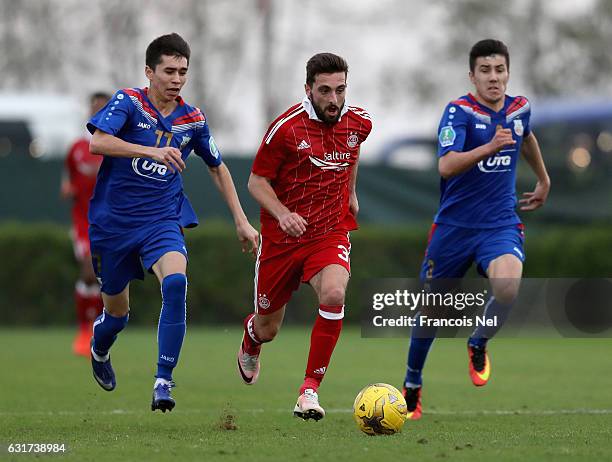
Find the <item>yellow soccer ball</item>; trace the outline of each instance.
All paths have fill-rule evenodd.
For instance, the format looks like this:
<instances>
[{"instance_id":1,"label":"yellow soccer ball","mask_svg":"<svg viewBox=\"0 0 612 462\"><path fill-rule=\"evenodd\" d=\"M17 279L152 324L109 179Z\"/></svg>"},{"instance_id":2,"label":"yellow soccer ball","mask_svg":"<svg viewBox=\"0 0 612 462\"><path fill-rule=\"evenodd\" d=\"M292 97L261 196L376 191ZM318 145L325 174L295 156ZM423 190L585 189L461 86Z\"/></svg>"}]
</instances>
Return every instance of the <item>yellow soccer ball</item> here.
<instances>
[{"instance_id":1,"label":"yellow soccer ball","mask_svg":"<svg viewBox=\"0 0 612 462\"><path fill-rule=\"evenodd\" d=\"M400 431L406 420L407 414L407 407L406 402L400 391L393 386L383 383L375 383L367 386L359 392L355 400L353 408L353 417L359 428L363 432L369 435L388 435L396 433Z\"/></svg>"}]
</instances>

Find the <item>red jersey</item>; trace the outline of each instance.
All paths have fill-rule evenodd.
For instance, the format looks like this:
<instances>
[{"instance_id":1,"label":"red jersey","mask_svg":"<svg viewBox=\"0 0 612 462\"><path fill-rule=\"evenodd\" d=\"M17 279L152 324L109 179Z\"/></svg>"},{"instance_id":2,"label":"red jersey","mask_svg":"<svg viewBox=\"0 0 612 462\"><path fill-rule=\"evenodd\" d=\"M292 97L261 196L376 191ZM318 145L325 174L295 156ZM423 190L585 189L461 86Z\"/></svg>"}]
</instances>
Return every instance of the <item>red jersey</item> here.
<instances>
[{"instance_id":1,"label":"red jersey","mask_svg":"<svg viewBox=\"0 0 612 462\"><path fill-rule=\"evenodd\" d=\"M74 197L73 199L72 218L75 225L82 224L87 224L87 215L89 207L89 201L92 196L96 181L96 176L102 161L103 156L91 154L89 150L89 139L83 137L74 142L65 160L65 164Z\"/></svg>"},{"instance_id":2,"label":"red jersey","mask_svg":"<svg viewBox=\"0 0 612 462\"><path fill-rule=\"evenodd\" d=\"M317 116L309 99L305 98L302 103L293 106L274 121L267 131L256 156L252 169L253 173L271 180L271 185L279 200L291 211L305 218L308 224L305 233L296 239L283 232L275 218L265 209L261 208L262 235L278 243L294 243L318 237L330 231L349 231L357 228L357 223L349 208L349 193L351 172L358 160L360 144L367 138L372 128L371 116L364 110L353 106L344 106L339 120L333 125L323 123Z\"/></svg>"}]
</instances>

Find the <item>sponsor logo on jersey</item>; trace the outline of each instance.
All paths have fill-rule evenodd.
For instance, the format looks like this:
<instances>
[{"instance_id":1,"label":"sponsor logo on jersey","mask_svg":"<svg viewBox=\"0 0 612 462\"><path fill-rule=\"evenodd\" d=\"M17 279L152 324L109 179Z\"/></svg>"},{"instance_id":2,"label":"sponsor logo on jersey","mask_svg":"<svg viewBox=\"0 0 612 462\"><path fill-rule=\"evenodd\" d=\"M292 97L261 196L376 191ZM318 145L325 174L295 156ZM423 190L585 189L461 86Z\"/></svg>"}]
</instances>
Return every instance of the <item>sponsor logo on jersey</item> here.
<instances>
[{"instance_id":1,"label":"sponsor logo on jersey","mask_svg":"<svg viewBox=\"0 0 612 462\"><path fill-rule=\"evenodd\" d=\"M323 159L321 159L311 156L308 157L314 165L324 170L332 170L339 171L344 170L349 167L350 163L346 161L350 160L351 153L344 153L334 152L332 153L325 153Z\"/></svg>"},{"instance_id":2,"label":"sponsor logo on jersey","mask_svg":"<svg viewBox=\"0 0 612 462\"><path fill-rule=\"evenodd\" d=\"M353 148L356 147L359 141L357 134L353 133L352 133L348 136L347 140L347 144L349 148Z\"/></svg>"},{"instance_id":3,"label":"sponsor logo on jersey","mask_svg":"<svg viewBox=\"0 0 612 462\"><path fill-rule=\"evenodd\" d=\"M163 178L169 170L165 165L161 164L149 159L139 158L134 158L132 161L132 167L135 173L140 176L150 179L158 181L167 182L168 180Z\"/></svg>"},{"instance_id":4,"label":"sponsor logo on jersey","mask_svg":"<svg viewBox=\"0 0 612 462\"><path fill-rule=\"evenodd\" d=\"M524 127L521 119L517 119L513 121L514 123L514 132L515 132L517 136L523 136L524 131Z\"/></svg>"},{"instance_id":5,"label":"sponsor logo on jersey","mask_svg":"<svg viewBox=\"0 0 612 462\"><path fill-rule=\"evenodd\" d=\"M139 122L137 126L140 128L146 129L150 129L151 127L151 125L143 122Z\"/></svg>"},{"instance_id":6,"label":"sponsor logo on jersey","mask_svg":"<svg viewBox=\"0 0 612 462\"><path fill-rule=\"evenodd\" d=\"M510 167L512 159L510 155L503 155L501 156L497 155L486 159L479 162L478 165L479 170L485 173L500 173L510 171Z\"/></svg>"},{"instance_id":7,"label":"sponsor logo on jersey","mask_svg":"<svg viewBox=\"0 0 612 462\"><path fill-rule=\"evenodd\" d=\"M485 129L487 128L486 124L475 123L475 128L480 129Z\"/></svg>"},{"instance_id":8,"label":"sponsor logo on jersey","mask_svg":"<svg viewBox=\"0 0 612 462\"><path fill-rule=\"evenodd\" d=\"M298 151L299 150L307 149L311 147L305 140L302 140L297 147Z\"/></svg>"},{"instance_id":9,"label":"sponsor logo on jersey","mask_svg":"<svg viewBox=\"0 0 612 462\"><path fill-rule=\"evenodd\" d=\"M439 137L439 142L441 147L447 147L453 145L456 138L456 133L453 128L450 124L443 127L440 132Z\"/></svg>"}]
</instances>

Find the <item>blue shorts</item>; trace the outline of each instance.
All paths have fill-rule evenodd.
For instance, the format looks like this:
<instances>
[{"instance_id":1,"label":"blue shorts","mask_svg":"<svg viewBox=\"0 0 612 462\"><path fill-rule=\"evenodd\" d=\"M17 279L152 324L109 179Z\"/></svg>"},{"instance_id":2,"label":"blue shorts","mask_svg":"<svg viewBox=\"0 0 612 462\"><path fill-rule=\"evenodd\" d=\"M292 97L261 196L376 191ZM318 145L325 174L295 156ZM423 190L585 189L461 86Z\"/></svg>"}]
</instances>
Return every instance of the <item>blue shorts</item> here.
<instances>
[{"instance_id":1,"label":"blue shorts","mask_svg":"<svg viewBox=\"0 0 612 462\"><path fill-rule=\"evenodd\" d=\"M466 228L443 224L433 224L430 231L428 244L420 274L421 280L436 278L462 278L473 262L476 262L478 272L486 277L488 267L491 261L500 256L507 254L512 254L524 262L525 254L523 249L524 239L524 226L519 224L490 229L482 229Z\"/></svg>"},{"instance_id":2,"label":"blue shorts","mask_svg":"<svg viewBox=\"0 0 612 462\"><path fill-rule=\"evenodd\" d=\"M166 253L172 251L181 252L187 259L187 252L181 226L176 222L165 221L120 234L109 234L97 231L90 226L90 240L92 261L96 275L101 284L101 291L109 295L114 295L122 292L129 282L134 279L144 280L144 273L143 268L150 272L153 265Z\"/></svg>"}]
</instances>

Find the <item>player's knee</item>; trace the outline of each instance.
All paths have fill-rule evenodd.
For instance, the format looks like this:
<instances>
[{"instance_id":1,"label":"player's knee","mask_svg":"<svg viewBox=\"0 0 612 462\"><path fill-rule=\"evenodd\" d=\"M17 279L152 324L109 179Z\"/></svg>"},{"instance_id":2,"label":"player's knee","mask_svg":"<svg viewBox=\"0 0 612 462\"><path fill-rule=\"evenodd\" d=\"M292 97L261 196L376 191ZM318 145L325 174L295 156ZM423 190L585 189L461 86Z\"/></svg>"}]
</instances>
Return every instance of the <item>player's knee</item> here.
<instances>
[{"instance_id":1,"label":"player's knee","mask_svg":"<svg viewBox=\"0 0 612 462\"><path fill-rule=\"evenodd\" d=\"M345 300L345 288L339 285L337 286L332 286L325 288L321 291L320 302L321 304L330 305L343 305Z\"/></svg>"},{"instance_id":2,"label":"player's knee","mask_svg":"<svg viewBox=\"0 0 612 462\"><path fill-rule=\"evenodd\" d=\"M164 303L177 303L183 306L185 302L185 298L187 286L187 279L185 274L179 273L175 273L165 277L162 282L162 294Z\"/></svg>"},{"instance_id":3,"label":"player's knee","mask_svg":"<svg viewBox=\"0 0 612 462\"><path fill-rule=\"evenodd\" d=\"M272 341L276 336L281 326L274 323L264 323L257 327L257 335L260 341L263 343Z\"/></svg>"},{"instance_id":4,"label":"player's knee","mask_svg":"<svg viewBox=\"0 0 612 462\"><path fill-rule=\"evenodd\" d=\"M509 305L513 303L516 299L518 295L518 284L514 283L514 281L509 281L506 283L499 284L493 288L493 293L496 300L500 303L505 305Z\"/></svg>"}]
</instances>

